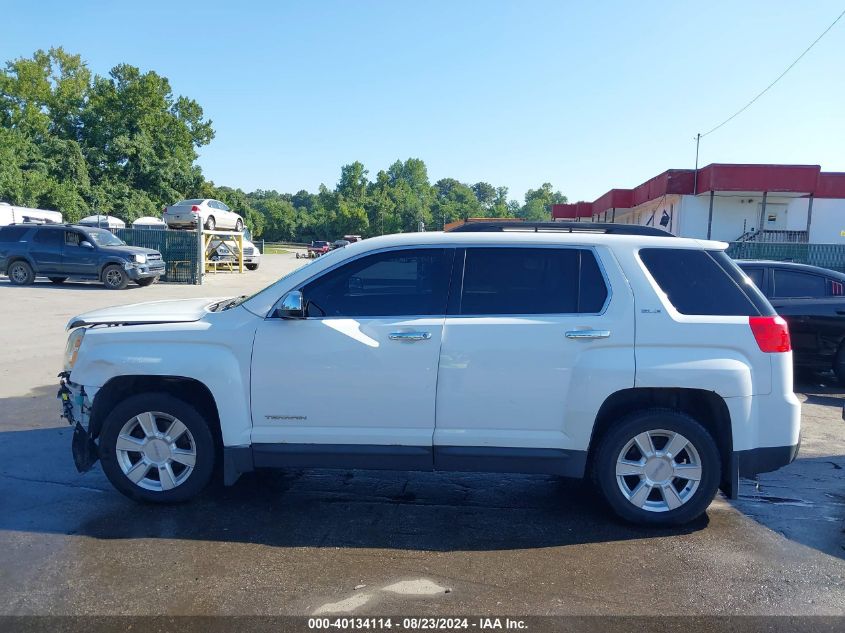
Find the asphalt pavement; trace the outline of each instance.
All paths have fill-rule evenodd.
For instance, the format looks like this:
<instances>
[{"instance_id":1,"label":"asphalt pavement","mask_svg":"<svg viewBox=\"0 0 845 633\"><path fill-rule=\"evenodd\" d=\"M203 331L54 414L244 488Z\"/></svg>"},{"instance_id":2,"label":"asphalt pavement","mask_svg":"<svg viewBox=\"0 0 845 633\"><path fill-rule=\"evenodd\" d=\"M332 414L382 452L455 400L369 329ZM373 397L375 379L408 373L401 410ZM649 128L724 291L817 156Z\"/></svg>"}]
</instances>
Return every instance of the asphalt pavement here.
<instances>
[{"instance_id":1,"label":"asphalt pavement","mask_svg":"<svg viewBox=\"0 0 845 633\"><path fill-rule=\"evenodd\" d=\"M168 507L138 505L111 488L98 465L85 475L76 474L70 454L71 429L59 419L55 376L61 365L67 319L78 313L113 304L193 296L233 296L254 291L301 263L291 255L270 255L257 272L214 274L203 287L164 285L113 292L93 284L37 285L17 289L0 277L0 579L0 614L192 615L363 614L398 613L460 615L624 614L628 615L821 614L845 615L845 425L840 414L845 391L826 376L804 376L796 387L803 402L803 443L799 459L787 468L743 483L737 502L718 497L702 520L680 529L654 530L629 526L615 519L585 484L544 476L309 470L261 472L243 476L233 488L212 488L192 503Z\"/></svg>"}]
</instances>

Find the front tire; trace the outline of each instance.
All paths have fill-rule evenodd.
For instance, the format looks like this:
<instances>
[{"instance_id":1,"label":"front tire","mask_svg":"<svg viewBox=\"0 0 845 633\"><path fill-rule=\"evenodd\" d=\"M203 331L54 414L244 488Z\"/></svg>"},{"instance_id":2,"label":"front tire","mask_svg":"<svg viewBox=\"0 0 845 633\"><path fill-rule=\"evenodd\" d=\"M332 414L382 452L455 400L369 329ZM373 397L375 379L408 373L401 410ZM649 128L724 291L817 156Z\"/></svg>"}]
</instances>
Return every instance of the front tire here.
<instances>
[{"instance_id":1,"label":"front tire","mask_svg":"<svg viewBox=\"0 0 845 633\"><path fill-rule=\"evenodd\" d=\"M236 221L235 230L237 232L242 232L244 227L243 222L240 218Z\"/></svg>"},{"instance_id":2,"label":"front tire","mask_svg":"<svg viewBox=\"0 0 845 633\"><path fill-rule=\"evenodd\" d=\"M7 274L12 284L21 286L26 285L31 285L34 281L34 272L31 266L25 261L15 261L8 267Z\"/></svg>"},{"instance_id":3,"label":"front tire","mask_svg":"<svg viewBox=\"0 0 845 633\"><path fill-rule=\"evenodd\" d=\"M129 278L125 270L120 265L112 264L105 267L102 274L102 282L109 290L123 290L129 285Z\"/></svg>"},{"instance_id":4,"label":"front tire","mask_svg":"<svg viewBox=\"0 0 845 633\"><path fill-rule=\"evenodd\" d=\"M128 398L116 406L104 421L99 444L99 452L104 471L115 488L128 497L138 501L160 503L175 503L185 501L195 496L205 488L212 476L215 459L215 445L208 423L194 407L168 393L143 393Z\"/></svg>"},{"instance_id":5,"label":"front tire","mask_svg":"<svg viewBox=\"0 0 845 633\"><path fill-rule=\"evenodd\" d=\"M247 264L245 265L247 269L253 271L258 269L259 265L257 264Z\"/></svg>"},{"instance_id":6,"label":"front tire","mask_svg":"<svg viewBox=\"0 0 845 633\"><path fill-rule=\"evenodd\" d=\"M681 412L668 409L653 409L633 413L608 430L600 442L594 462L594 477L606 501L618 516L630 522L650 526L669 526L687 523L701 516L713 500L721 477L721 461L715 440L705 428L693 418Z\"/></svg>"}]
</instances>

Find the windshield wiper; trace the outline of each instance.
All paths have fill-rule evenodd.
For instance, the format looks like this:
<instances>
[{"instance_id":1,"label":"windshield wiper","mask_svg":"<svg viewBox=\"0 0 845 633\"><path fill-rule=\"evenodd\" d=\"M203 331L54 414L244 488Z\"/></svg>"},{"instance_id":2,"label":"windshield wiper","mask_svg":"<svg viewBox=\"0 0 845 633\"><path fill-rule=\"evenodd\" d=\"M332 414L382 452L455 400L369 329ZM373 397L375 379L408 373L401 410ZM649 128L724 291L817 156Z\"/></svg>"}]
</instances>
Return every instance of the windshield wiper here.
<instances>
[{"instance_id":1,"label":"windshield wiper","mask_svg":"<svg viewBox=\"0 0 845 633\"><path fill-rule=\"evenodd\" d=\"M222 301L215 305L214 311L224 311L238 305L246 299L248 295L240 295L240 296L227 300Z\"/></svg>"}]
</instances>

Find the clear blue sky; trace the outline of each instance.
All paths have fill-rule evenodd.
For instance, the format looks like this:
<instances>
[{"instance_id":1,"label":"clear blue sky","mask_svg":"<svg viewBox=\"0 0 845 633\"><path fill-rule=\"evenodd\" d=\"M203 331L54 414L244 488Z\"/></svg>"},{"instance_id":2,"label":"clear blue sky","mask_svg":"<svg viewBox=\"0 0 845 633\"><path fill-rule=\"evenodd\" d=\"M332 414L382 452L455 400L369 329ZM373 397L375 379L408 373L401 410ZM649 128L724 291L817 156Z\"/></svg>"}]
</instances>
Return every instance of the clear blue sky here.
<instances>
[{"instance_id":1,"label":"clear blue sky","mask_svg":"<svg viewBox=\"0 0 845 633\"><path fill-rule=\"evenodd\" d=\"M481 180L510 187L510 197L521 200L525 191L547 180L573 200L591 200L613 187L631 187L666 169L694 166L694 135L719 123L769 83L845 8L845 0L731 2L565 2L561 1L331 2L65 2L9 2L4 4L0 59L6 60L58 45L82 55L94 72L103 74L122 61L168 76L175 92L197 99L213 122L217 138L200 153L204 173L218 185L291 191L335 184L342 164L361 159L372 176L398 158L419 157L426 161L432 181L448 176L470 183ZM703 141L700 162L761 162L820 164L826 170L845 172L845 18L779 84L740 117Z\"/></svg>"}]
</instances>

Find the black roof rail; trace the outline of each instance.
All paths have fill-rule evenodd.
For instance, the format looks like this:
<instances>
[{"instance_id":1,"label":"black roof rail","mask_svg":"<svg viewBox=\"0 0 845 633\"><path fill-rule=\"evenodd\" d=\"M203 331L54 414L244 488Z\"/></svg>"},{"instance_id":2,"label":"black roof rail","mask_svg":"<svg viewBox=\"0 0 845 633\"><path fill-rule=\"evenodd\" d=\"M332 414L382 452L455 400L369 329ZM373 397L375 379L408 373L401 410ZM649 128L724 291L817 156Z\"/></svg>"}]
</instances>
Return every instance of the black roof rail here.
<instances>
[{"instance_id":1,"label":"black roof rail","mask_svg":"<svg viewBox=\"0 0 845 633\"><path fill-rule=\"evenodd\" d=\"M511 221L486 221L482 222L467 222L451 229L447 232L495 232L514 231L537 232L564 232L573 233L577 232L648 236L675 237L672 233L654 227L638 225L586 222L533 222Z\"/></svg>"}]
</instances>

